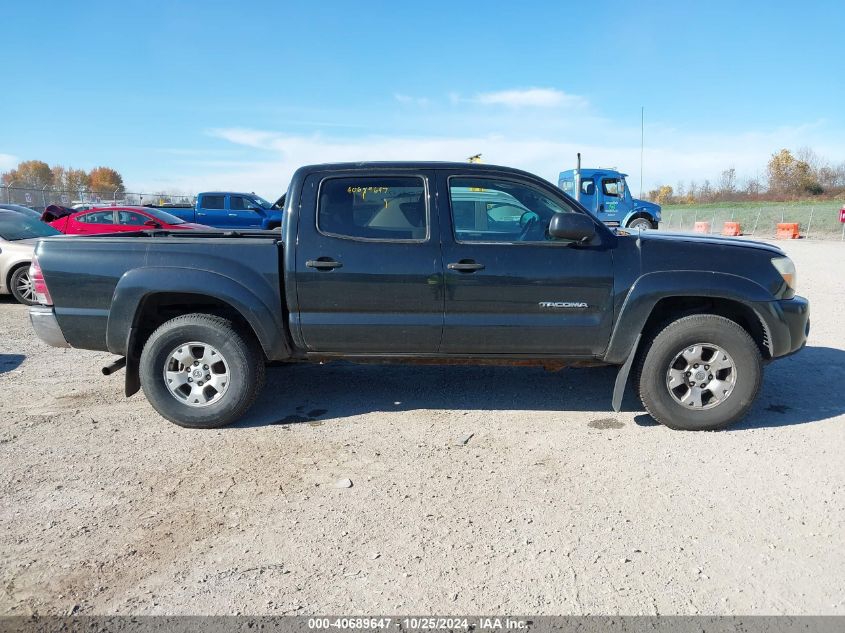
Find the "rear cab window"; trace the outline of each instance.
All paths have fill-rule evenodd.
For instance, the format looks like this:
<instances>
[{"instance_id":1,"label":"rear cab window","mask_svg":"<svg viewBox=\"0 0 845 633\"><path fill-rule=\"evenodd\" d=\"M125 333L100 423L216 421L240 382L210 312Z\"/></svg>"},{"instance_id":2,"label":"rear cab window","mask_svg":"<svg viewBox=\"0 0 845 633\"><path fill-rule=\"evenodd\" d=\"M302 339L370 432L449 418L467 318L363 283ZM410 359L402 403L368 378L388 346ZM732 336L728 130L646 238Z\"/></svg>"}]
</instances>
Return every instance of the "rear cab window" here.
<instances>
[{"instance_id":1,"label":"rear cab window","mask_svg":"<svg viewBox=\"0 0 845 633\"><path fill-rule=\"evenodd\" d=\"M427 240L429 235L429 217L425 181L421 176L395 176L369 177L346 177L325 179L320 184L316 222L318 231L327 236L358 240L404 242L421 242Z\"/></svg>"}]
</instances>

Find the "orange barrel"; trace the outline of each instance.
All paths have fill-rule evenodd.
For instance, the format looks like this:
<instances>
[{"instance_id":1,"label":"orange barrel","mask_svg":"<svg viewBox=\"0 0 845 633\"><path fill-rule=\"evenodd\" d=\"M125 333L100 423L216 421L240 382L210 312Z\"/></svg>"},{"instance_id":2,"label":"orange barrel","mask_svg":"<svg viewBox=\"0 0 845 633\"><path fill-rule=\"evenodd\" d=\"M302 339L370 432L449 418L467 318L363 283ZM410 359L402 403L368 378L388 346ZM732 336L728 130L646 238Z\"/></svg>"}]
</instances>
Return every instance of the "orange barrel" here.
<instances>
[{"instance_id":1,"label":"orange barrel","mask_svg":"<svg viewBox=\"0 0 845 633\"><path fill-rule=\"evenodd\" d=\"M694 232L701 233L710 233L710 222L695 222L694 227Z\"/></svg>"},{"instance_id":2,"label":"orange barrel","mask_svg":"<svg viewBox=\"0 0 845 633\"><path fill-rule=\"evenodd\" d=\"M741 236L741 228L739 222L732 222L726 221L723 226L722 235L727 236Z\"/></svg>"},{"instance_id":3,"label":"orange barrel","mask_svg":"<svg viewBox=\"0 0 845 633\"><path fill-rule=\"evenodd\" d=\"M799 223L777 223L776 239L795 239L799 238Z\"/></svg>"}]
</instances>

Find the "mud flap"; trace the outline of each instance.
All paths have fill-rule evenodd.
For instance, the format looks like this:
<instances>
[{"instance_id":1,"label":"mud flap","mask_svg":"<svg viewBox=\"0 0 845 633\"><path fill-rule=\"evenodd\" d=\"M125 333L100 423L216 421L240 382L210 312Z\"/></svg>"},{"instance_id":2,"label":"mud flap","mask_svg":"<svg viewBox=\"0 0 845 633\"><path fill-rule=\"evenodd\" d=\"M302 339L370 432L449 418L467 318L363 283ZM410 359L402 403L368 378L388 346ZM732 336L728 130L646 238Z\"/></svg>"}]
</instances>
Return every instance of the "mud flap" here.
<instances>
[{"instance_id":1,"label":"mud flap","mask_svg":"<svg viewBox=\"0 0 845 633\"><path fill-rule=\"evenodd\" d=\"M135 339L138 328L132 327L127 335L126 352L126 370L124 391L126 397L130 397L139 391L141 386L139 372L140 354L135 349Z\"/></svg>"},{"instance_id":2,"label":"mud flap","mask_svg":"<svg viewBox=\"0 0 845 633\"><path fill-rule=\"evenodd\" d=\"M639 333L633 345L630 353L627 359L618 372L614 388L612 399L612 408L617 413L621 410L621 406L628 377L636 355L642 334Z\"/></svg>"}]
</instances>

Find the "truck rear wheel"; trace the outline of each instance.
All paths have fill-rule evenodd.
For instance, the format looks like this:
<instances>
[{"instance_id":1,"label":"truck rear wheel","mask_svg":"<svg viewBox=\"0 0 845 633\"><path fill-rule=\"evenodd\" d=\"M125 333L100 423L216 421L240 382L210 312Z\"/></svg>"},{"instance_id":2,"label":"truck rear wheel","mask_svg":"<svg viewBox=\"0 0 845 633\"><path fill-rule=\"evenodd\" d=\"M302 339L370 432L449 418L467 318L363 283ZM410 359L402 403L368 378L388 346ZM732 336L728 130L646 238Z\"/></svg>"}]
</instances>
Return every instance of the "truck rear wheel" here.
<instances>
[{"instance_id":1,"label":"truck rear wheel","mask_svg":"<svg viewBox=\"0 0 845 633\"><path fill-rule=\"evenodd\" d=\"M733 321L717 315L702 314L682 318L668 325L654 338L642 356L639 378L640 397L646 409L655 420L670 428L680 430L715 430L724 428L745 416L756 398L762 379L762 362L758 347L747 331Z\"/></svg>"},{"instance_id":2,"label":"truck rear wheel","mask_svg":"<svg viewBox=\"0 0 845 633\"><path fill-rule=\"evenodd\" d=\"M141 354L140 369L141 384L146 397L159 414L178 425L190 428L214 428L224 426L237 420L250 408L263 385L265 368L261 351L252 337L243 333L228 320L221 317L204 314L190 314L175 318L161 325L148 339Z\"/></svg>"}]
</instances>

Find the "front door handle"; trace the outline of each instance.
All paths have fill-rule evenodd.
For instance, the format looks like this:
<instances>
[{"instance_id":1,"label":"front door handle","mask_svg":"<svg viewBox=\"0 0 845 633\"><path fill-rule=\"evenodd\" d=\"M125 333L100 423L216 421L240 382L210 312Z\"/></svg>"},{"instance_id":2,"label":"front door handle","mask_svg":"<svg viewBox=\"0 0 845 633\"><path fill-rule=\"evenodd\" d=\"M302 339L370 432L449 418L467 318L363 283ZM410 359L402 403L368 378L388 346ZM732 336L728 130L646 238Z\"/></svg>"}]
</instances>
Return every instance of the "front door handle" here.
<instances>
[{"instance_id":1,"label":"front door handle","mask_svg":"<svg viewBox=\"0 0 845 633\"><path fill-rule=\"evenodd\" d=\"M342 267L343 264L327 257L321 257L315 260L306 260L306 266L312 268L319 270L331 270Z\"/></svg>"},{"instance_id":2,"label":"front door handle","mask_svg":"<svg viewBox=\"0 0 845 633\"><path fill-rule=\"evenodd\" d=\"M446 266L449 270L453 270L464 273L469 273L484 269L485 266L470 259L463 259L455 263L450 263Z\"/></svg>"},{"instance_id":3,"label":"front door handle","mask_svg":"<svg viewBox=\"0 0 845 633\"><path fill-rule=\"evenodd\" d=\"M603 204L599 204L598 210L600 211L598 212L604 212L604 204L602 203Z\"/></svg>"}]
</instances>

